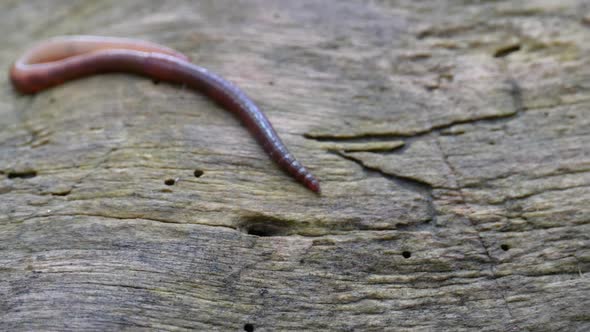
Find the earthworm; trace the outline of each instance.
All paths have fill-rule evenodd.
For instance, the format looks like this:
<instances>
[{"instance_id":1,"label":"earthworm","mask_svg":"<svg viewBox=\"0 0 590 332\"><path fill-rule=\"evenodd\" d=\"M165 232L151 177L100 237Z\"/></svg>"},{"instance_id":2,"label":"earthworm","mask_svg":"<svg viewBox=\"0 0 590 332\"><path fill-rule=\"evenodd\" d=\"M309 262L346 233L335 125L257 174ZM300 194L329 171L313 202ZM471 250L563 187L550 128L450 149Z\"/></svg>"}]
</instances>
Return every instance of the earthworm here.
<instances>
[{"instance_id":1,"label":"earthworm","mask_svg":"<svg viewBox=\"0 0 590 332\"><path fill-rule=\"evenodd\" d=\"M245 125L270 157L283 169L297 180L316 193L320 192L319 182L288 150L265 115L247 95L235 85L215 73L191 63L188 57L176 51L161 45L139 40L123 38L91 36L66 36L46 40L31 49L15 62L10 71L11 81L17 90L25 94L32 94L73 79L101 73L116 72L127 72L149 77L156 80L186 85L204 94L238 117Z\"/></svg>"}]
</instances>

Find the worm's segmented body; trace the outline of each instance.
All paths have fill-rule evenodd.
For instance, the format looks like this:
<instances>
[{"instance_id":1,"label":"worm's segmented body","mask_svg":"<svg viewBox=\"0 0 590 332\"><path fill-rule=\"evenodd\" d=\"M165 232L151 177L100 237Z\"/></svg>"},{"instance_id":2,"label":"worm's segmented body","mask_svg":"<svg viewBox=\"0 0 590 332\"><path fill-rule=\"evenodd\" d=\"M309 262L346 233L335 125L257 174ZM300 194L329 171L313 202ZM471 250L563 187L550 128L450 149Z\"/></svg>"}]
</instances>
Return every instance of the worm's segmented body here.
<instances>
[{"instance_id":1,"label":"worm's segmented body","mask_svg":"<svg viewBox=\"0 0 590 332\"><path fill-rule=\"evenodd\" d=\"M44 42L33 48L16 61L10 72L11 79L16 89L23 93L34 93L76 78L107 72L129 72L149 77L158 80L186 85L206 95L239 117L273 160L282 168L312 191L320 193L319 181L290 153L279 137L266 116L244 92L230 82L204 68L192 64L186 56L169 48L156 44L132 39L90 36L56 37Z\"/></svg>"}]
</instances>

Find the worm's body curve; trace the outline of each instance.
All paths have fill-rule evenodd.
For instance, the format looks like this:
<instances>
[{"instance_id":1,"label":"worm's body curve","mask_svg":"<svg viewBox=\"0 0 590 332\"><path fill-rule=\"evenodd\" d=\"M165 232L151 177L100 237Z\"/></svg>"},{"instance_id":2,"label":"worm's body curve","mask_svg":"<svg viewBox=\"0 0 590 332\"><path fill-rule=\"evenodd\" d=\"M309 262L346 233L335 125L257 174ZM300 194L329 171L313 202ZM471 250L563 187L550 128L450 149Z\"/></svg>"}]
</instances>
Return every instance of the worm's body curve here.
<instances>
[{"instance_id":1,"label":"worm's body curve","mask_svg":"<svg viewBox=\"0 0 590 332\"><path fill-rule=\"evenodd\" d=\"M15 62L10 71L11 80L16 89L22 93L29 94L35 93L70 80L96 74L112 72L127 72L149 77L157 80L186 85L206 95L226 109L237 115L262 146L267 153L279 166L312 191L320 193L319 181L290 153L273 128L267 117L243 91L230 82L204 68L192 64L186 56L174 50L157 44L133 39L91 36L71 36L54 38L41 43L27 52Z\"/></svg>"}]
</instances>

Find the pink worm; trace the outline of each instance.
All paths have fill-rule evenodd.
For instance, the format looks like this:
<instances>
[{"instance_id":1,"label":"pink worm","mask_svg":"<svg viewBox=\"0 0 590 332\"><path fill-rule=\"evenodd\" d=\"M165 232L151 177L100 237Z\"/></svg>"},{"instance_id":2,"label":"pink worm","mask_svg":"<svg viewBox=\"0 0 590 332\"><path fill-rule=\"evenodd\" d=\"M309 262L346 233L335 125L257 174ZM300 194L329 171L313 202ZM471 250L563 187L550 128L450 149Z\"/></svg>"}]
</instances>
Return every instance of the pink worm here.
<instances>
[{"instance_id":1,"label":"pink worm","mask_svg":"<svg viewBox=\"0 0 590 332\"><path fill-rule=\"evenodd\" d=\"M22 93L31 94L74 79L100 73L113 72L128 72L145 76L158 80L187 85L211 98L225 108L238 116L269 155L279 166L312 191L320 193L319 181L290 153L279 137L266 116L244 92L228 81L204 68L192 64L186 56L167 47L152 43L133 39L95 36L70 36L54 38L43 42L31 49L15 62L10 71L11 80L16 89Z\"/></svg>"}]
</instances>

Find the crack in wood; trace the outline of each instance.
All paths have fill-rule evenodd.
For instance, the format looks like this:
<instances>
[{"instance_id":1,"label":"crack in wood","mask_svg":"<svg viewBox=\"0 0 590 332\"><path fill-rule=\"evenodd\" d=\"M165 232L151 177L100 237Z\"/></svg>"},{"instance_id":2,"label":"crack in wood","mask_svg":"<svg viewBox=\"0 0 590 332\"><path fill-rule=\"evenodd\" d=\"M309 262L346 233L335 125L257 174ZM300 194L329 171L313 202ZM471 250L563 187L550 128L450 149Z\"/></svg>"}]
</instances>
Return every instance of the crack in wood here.
<instances>
[{"instance_id":1,"label":"crack in wood","mask_svg":"<svg viewBox=\"0 0 590 332\"><path fill-rule=\"evenodd\" d=\"M396 183L400 186L411 191L418 193L424 198L427 203L427 210L430 217L426 222L431 222L435 225L437 218L437 212L434 206L432 191L434 187L430 184L421 180L389 173L384 171L379 168L367 165L360 159L340 151L335 151L333 153L360 166L365 170L376 173L388 180Z\"/></svg>"},{"instance_id":2,"label":"crack in wood","mask_svg":"<svg viewBox=\"0 0 590 332\"><path fill-rule=\"evenodd\" d=\"M512 100L513 106L512 111L506 114L497 114L473 119L453 121L447 124L435 125L431 126L430 129L410 135L395 133L370 133L359 135L351 135L347 136L339 135L319 135L305 134L304 137L320 141L333 141L342 142L351 141L385 139L390 140L397 139L410 138L414 139L435 133L439 134L443 131L456 125L469 124L494 123L500 121L504 122L509 121L519 115L525 109L523 102L522 90L515 78L509 77L506 82L509 87L508 92ZM387 179L392 180L404 187L419 193L424 196L428 204L429 213L435 222L437 215L432 192L433 186L429 183L414 178L406 177L386 172L379 168L366 165L361 159L353 157L343 151L335 151L336 154L343 158L354 162L365 169L378 173ZM486 255L491 275L503 301L508 314L515 323L516 319L507 301L504 290L498 281L498 276L496 272L495 260L473 220L467 214L465 218L476 233L478 240ZM458 178L457 171L453 166L437 140L436 140L440 153L452 176L457 188L460 199L457 203L468 206L461 187L457 182ZM518 329L517 323L512 324Z\"/></svg>"},{"instance_id":3,"label":"crack in wood","mask_svg":"<svg viewBox=\"0 0 590 332\"><path fill-rule=\"evenodd\" d=\"M519 103L518 107L514 107L512 111L505 114L499 114L485 115L480 117L462 120L457 120L438 125L434 125L427 129L414 132L414 133L387 132L379 133L346 134L335 134L329 133L325 134L305 133L303 137L321 142L329 141L338 142L353 142L373 140L403 140L409 138L416 138L426 136L433 133L439 133L452 127L457 125L470 124L497 123L499 121L505 121L513 118L523 109L520 88L515 89L509 81L511 87L509 91L513 99L513 103Z\"/></svg>"},{"instance_id":4,"label":"crack in wood","mask_svg":"<svg viewBox=\"0 0 590 332\"><path fill-rule=\"evenodd\" d=\"M465 215L465 218L476 233L479 242L483 249L488 259L489 267L494 282L502 298L507 311L512 320L512 324L517 330L521 330L516 323L516 319L509 305L503 288L498 281L498 275L496 271L496 267L495 260L491 254L489 247L486 244L476 224L469 215ZM510 87L509 93L512 99L514 112L509 116L503 118L503 121L508 121L518 115L523 109L522 89L516 80L511 76L507 81ZM460 200L457 204L462 204L468 207L470 207L466 200L461 186L457 182L457 171L449 161L437 140L437 142L439 149L445 163L451 172L451 173L458 188L457 190Z\"/></svg>"}]
</instances>

